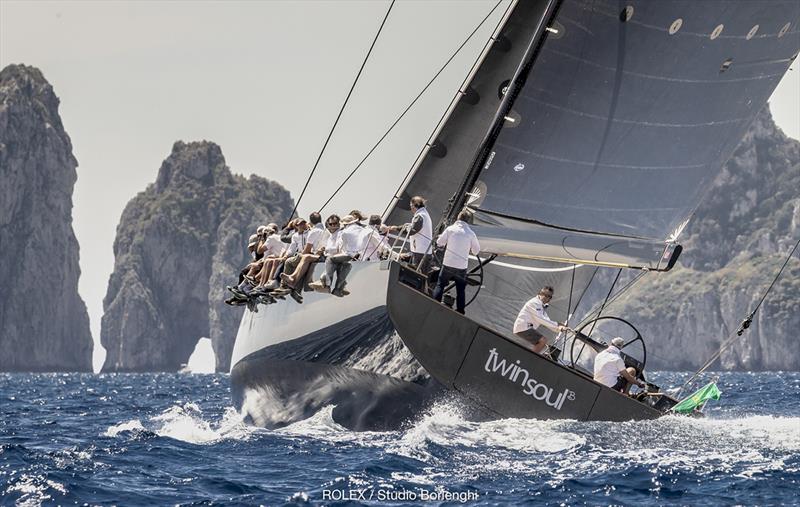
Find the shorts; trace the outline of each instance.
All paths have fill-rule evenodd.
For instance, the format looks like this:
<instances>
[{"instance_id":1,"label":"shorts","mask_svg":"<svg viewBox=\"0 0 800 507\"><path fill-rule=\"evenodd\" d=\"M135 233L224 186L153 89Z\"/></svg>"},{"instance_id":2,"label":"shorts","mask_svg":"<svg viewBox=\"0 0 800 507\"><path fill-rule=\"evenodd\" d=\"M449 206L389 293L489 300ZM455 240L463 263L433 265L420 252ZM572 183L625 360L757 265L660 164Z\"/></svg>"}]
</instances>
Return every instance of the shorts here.
<instances>
[{"instance_id":1,"label":"shorts","mask_svg":"<svg viewBox=\"0 0 800 507\"><path fill-rule=\"evenodd\" d=\"M611 388L616 391L620 392L624 392L628 384L628 382L624 377L620 375L617 380L617 381Z\"/></svg>"}]
</instances>

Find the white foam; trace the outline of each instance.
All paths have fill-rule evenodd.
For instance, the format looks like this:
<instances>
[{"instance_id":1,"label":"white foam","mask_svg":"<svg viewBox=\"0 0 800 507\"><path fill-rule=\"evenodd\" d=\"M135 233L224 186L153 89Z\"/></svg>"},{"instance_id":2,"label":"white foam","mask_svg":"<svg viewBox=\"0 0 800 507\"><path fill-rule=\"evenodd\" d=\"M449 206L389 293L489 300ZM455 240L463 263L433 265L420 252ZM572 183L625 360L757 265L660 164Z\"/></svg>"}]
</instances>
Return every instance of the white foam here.
<instances>
[{"instance_id":1,"label":"white foam","mask_svg":"<svg viewBox=\"0 0 800 507\"><path fill-rule=\"evenodd\" d=\"M752 441L777 450L800 451L800 417L785 417L765 415L757 415L731 419L705 419L697 420L697 425L707 427L719 432L723 432L734 438Z\"/></svg>"},{"instance_id":2,"label":"white foam","mask_svg":"<svg viewBox=\"0 0 800 507\"><path fill-rule=\"evenodd\" d=\"M127 432L146 431L142 424L140 420L131 420L126 422L111 426L101 435L103 436L110 437L114 437L118 436L121 432Z\"/></svg>"},{"instance_id":3,"label":"white foam","mask_svg":"<svg viewBox=\"0 0 800 507\"><path fill-rule=\"evenodd\" d=\"M183 405L174 405L161 413L147 420L144 424L139 420L132 420L109 427L103 435L110 437L116 437L125 432L135 432L151 431L157 435L195 444L208 444L228 439L245 440L262 430L245 424L241 415L231 407L227 407L220 421L212 422L205 419L199 406L193 403L187 403Z\"/></svg>"},{"instance_id":4,"label":"white foam","mask_svg":"<svg viewBox=\"0 0 800 507\"><path fill-rule=\"evenodd\" d=\"M462 446L470 448L481 447L533 453L555 453L567 451L585 444L585 438L571 432L562 431L557 428L564 423L557 421L544 421L521 419L507 419L477 423L465 420L457 408L449 404L441 404L436 406L409 430L404 433L398 442L390 447L391 452L425 461L430 457L426 447L431 443L446 447Z\"/></svg>"}]
</instances>

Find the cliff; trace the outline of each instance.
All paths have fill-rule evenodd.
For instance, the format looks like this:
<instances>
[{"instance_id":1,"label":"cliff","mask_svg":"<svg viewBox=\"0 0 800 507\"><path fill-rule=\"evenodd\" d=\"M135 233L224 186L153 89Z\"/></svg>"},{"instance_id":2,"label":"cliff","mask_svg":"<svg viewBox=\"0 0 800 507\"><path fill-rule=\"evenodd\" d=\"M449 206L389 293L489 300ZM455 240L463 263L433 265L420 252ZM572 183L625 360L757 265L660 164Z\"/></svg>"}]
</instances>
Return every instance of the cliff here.
<instances>
[{"instance_id":1,"label":"cliff","mask_svg":"<svg viewBox=\"0 0 800 507\"><path fill-rule=\"evenodd\" d=\"M9 65L0 72L0 288L0 371L91 371L92 342L86 306L78 294L79 264L79 249L72 226L72 193L77 177L77 162L72 153L72 146L58 112L59 100L39 69L22 65Z\"/></svg>"},{"instance_id":2,"label":"cliff","mask_svg":"<svg viewBox=\"0 0 800 507\"><path fill-rule=\"evenodd\" d=\"M224 306L225 286L236 280L239 271L248 261L246 247L248 236L261 224L285 219L292 210L292 201L287 191L278 184L256 176L246 178L231 173L218 146L206 141L189 143L177 142L159 170L156 182L131 200L123 212L114 243L115 265L104 301L101 341L108 353L102 371L177 371L187 361L199 339L210 336L217 359L217 371L228 371L235 336L244 310Z\"/></svg>"},{"instance_id":3,"label":"cliff","mask_svg":"<svg viewBox=\"0 0 800 507\"><path fill-rule=\"evenodd\" d=\"M650 275L611 307L610 312L628 317L637 326L648 341L649 367L665 369L695 369L716 351L723 340L736 330L743 318L754 308L800 235L800 142L788 138L774 124L769 109L765 108L759 115L699 207L681 239L685 249L677 267L669 273ZM752 325L722 357L718 368L752 370L800 370L800 341L796 338L800 325L800 260L796 253L756 316Z\"/></svg>"}]
</instances>

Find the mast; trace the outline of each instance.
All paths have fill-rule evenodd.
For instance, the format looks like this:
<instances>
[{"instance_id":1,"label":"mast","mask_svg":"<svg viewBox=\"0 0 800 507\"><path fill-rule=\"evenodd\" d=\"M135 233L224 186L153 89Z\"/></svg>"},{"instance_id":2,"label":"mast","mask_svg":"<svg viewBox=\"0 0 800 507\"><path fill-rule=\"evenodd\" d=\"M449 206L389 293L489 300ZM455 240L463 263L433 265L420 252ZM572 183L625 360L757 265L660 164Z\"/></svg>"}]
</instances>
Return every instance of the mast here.
<instances>
[{"instance_id":1,"label":"mast","mask_svg":"<svg viewBox=\"0 0 800 507\"><path fill-rule=\"evenodd\" d=\"M526 80L545 40L549 26L554 19L563 0L548 0L545 10L538 23L521 62L509 84L489 129L480 144L475 157L466 176L449 202L440 222L440 226L446 223L450 223L463 207L467 199L467 193L475 184L480 174L481 169L488 159L491 149L501 130L506 117L510 111Z\"/></svg>"}]
</instances>

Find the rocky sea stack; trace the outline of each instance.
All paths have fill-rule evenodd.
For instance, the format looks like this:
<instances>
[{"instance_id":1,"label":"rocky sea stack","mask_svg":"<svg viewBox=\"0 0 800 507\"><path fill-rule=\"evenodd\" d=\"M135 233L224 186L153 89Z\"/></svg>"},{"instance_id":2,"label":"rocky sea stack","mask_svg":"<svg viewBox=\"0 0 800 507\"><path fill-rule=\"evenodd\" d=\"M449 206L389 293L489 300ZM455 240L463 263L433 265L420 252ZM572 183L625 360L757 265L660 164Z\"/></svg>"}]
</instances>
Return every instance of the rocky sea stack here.
<instances>
[{"instance_id":1,"label":"rocky sea stack","mask_svg":"<svg viewBox=\"0 0 800 507\"><path fill-rule=\"evenodd\" d=\"M114 244L115 265L104 301L101 341L108 353L102 371L176 371L187 361L199 339L210 336L217 359L217 371L228 371L233 344L243 310L225 305L225 286L235 281L239 270L248 260L246 246L248 237L258 225L287 219L293 204L288 192L278 184L257 176L248 178L230 173L219 145L205 142L177 142L160 168L156 181L130 201L123 212Z\"/></svg>"},{"instance_id":2,"label":"rocky sea stack","mask_svg":"<svg viewBox=\"0 0 800 507\"><path fill-rule=\"evenodd\" d=\"M0 72L0 289L0 371L92 371L92 343L86 306L78 294L79 264L79 248L72 226L72 195L77 176L77 162L72 153L72 146L58 113L59 101L52 88L37 68L21 65L9 65Z\"/></svg>"},{"instance_id":3,"label":"rocky sea stack","mask_svg":"<svg viewBox=\"0 0 800 507\"><path fill-rule=\"evenodd\" d=\"M800 142L786 137L773 121L769 109L765 108L758 116L699 207L681 239L685 249L677 267L669 273L649 276L627 294L610 312L629 317L647 339L652 358L647 362L651 369L695 369L716 351L722 341L735 332L740 322L756 305L800 235ZM800 341L797 336L800 328L800 262L796 253L756 316L751 326L713 368L755 370L800 370Z\"/></svg>"}]
</instances>

